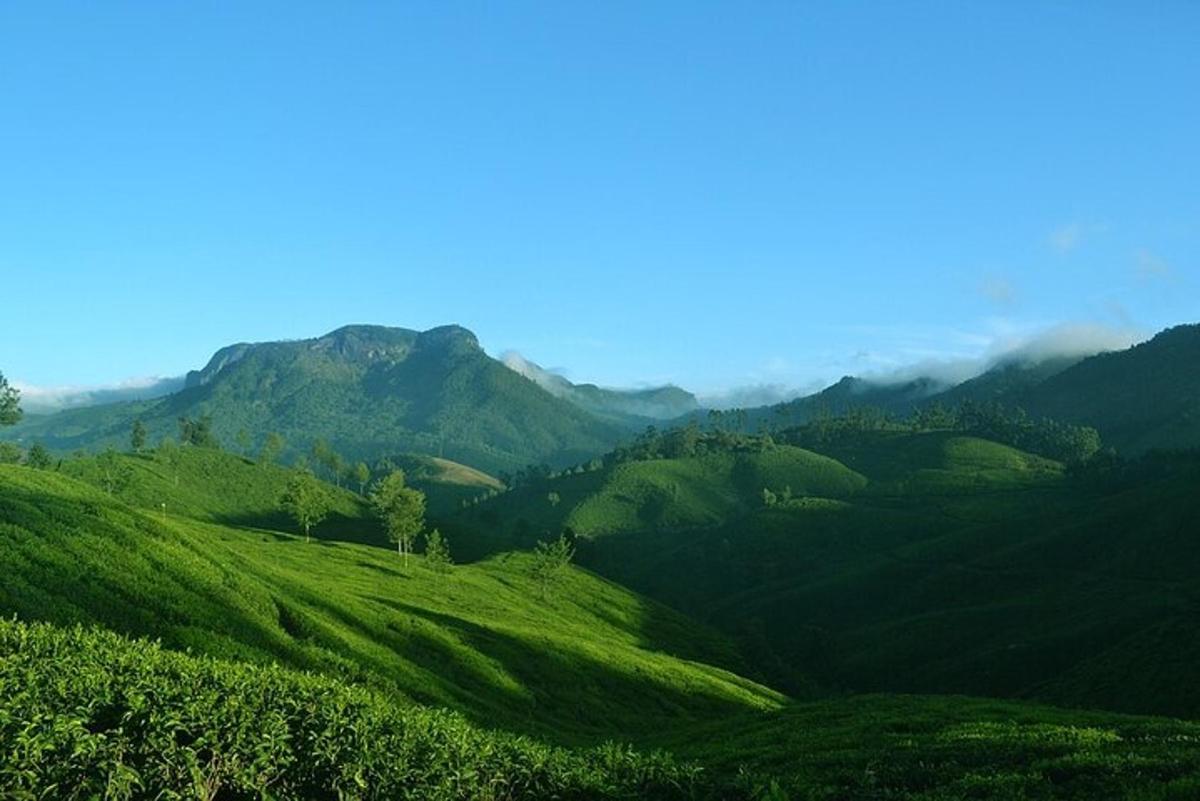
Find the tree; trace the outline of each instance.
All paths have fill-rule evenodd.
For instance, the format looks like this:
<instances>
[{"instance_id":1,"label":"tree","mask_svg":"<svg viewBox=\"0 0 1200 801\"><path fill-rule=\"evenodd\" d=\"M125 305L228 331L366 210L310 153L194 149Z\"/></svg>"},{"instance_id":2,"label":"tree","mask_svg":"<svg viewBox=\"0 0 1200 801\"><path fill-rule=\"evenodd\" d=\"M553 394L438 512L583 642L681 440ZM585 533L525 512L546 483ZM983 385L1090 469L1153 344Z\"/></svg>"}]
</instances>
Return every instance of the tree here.
<instances>
[{"instance_id":1,"label":"tree","mask_svg":"<svg viewBox=\"0 0 1200 801\"><path fill-rule=\"evenodd\" d=\"M22 412L19 404L20 398L20 391L14 387L10 386L2 373L0 373L0 426L14 425L21 420Z\"/></svg>"},{"instance_id":2,"label":"tree","mask_svg":"<svg viewBox=\"0 0 1200 801\"><path fill-rule=\"evenodd\" d=\"M345 462L343 458L340 454L333 452L327 461L326 465L333 477L336 486L340 489L340 483L343 476L347 472Z\"/></svg>"},{"instance_id":3,"label":"tree","mask_svg":"<svg viewBox=\"0 0 1200 801\"><path fill-rule=\"evenodd\" d=\"M423 529L426 500L424 494L417 490L406 486L404 473L400 470L394 470L377 484L371 495L371 501L375 511L384 524L390 541L396 544L398 554L402 556L406 567L416 537Z\"/></svg>"},{"instance_id":4,"label":"tree","mask_svg":"<svg viewBox=\"0 0 1200 801\"><path fill-rule=\"evenodd\" d=\"M530 575L538 585L540 597L544 600L550 590L555 587L569 566L574 556L574 547L565 535L561 535L558 539L552 542L539 541L535 547L530 568Z\"/></svg>"},{"instance_id":5,"label":"tree","mask_svg":"<svg viewBox=\"0 0 1200 801\"><path fill-rule=\"evenodd\" d=\"M547 494L547 499L549 503L552 507L557 507L561 501L560 495L556 491L552 491Z\"/></svg>"},{"instance_id":6,"label":"tree","mask_svg":"<svg viewBox=\"0 0 1200 801\"><path fill-rule=\"evenodd\" d=\"M295 470L290 478L280 499L280 507L290 515L305 536L306 543L311 541L311 528L324 520L330 510L330 501L327 493L313 474L306 470Z\"/></svg>"},{"instance_id":7,"label":"tree","mask_svg":"<svg viewBox=\"0 0 1200 801\"><path fill-rule=\"evenodd\" d=\"M18 464L22 458L22 449L14 443L6 442L0 442L0 464Z\"/></svg>"},{"instance_id":8,"label":"tree","mask_svg":"<svg viewBox=\"0 0 1200 801\"><path fill-rule=\"evenodd\" d=\"M250 434L245 428L240 428L235 437L235 440L243 456L249 456L252 443L252 438Z\"/></svg>"},{"instance_id":9,"label":"tree","mask_svg":"<svg viewBox=\"0 0 1200 801\"><path fill-rule=\"evenodd\" d=\"M371 477L371 470L365 462L359 462L353 467L352 478L358 483L359 487L360 495L364 495L366 486L369 482Z\"/></svg>"},{"instance_id":10,"label":"tree","mask_svg":"<svg viewBox=\"0 0 1200 801\"><path fill-rule=\"evenodd\" d=\"M344 469L344 460L325 439L316 439L312 445L311 454L315 462L327 470L330 478L340 487L341 475Z\"/></svg>"},{"instance_id":11,"label":"tree","mask_svg":"<svg viewBox=\"0 0 1200 801\"><path fill-rule=\"evenodd\" d=\"M181 463L181 459L179 447L173 439L166 437L161 441L154 454L154 459L166 465L170 469L173 479L174 486L179 486L179 468Z\"/></svg>"},{"instance_id":12,"label":"tree","mask_svg":"<svg viewBox=\"0 0 1200 801\"><path fill-rule=\"evenodd\" d=\"M139 419L133 422L131 430L130 441L131 447L134 453L140 454L145 446L147 438L147 430L142 421Z\"/></svg>"},{"instance_id":13,"label":"tree","mask_svg":"<svg viewBox=\"0 0 1200 801\"><path fill-rule=\"evenodd\" d=\"M286 443L282 435L276 432L270 432L266 437L258 458L258 463L262 465L268 465L274 463L278 458L284 448Z\"/></svg>"},{"instance_id":14,"label":"tree","mask_svg":"<svg viewBox=\"0 0 1200 801\"><path fill-rule=\"evenodd\" d=\"M426 535L425 556L426 565L436 573L444 574L449 572L453 564L448 542L441 534L439 530L435 528Z\"/></svg>"},{"instance_id":15,"label":"tree","mask_svg":"<svg viewBox=\"0 0 1200 801\"><path fill-rule=\"evenodd\" d=\"M25 464L29 467L36 469L49 469L53 463L50 453L41 442L34 444L29 450L25 458Z\"/></svg>"},{"instance_id":16,"label":"tree","mask_svg":"<svg viewBox=\"0 0 1200 801\"><path fill-rule=\"evenodd\" d=\"M219 442L211 431L212 419L208 414L195 419L184 417L178 419L180 434L180 442L184 445L216 449L220 447Z\"/></svg>"},{"instance_id":17,"label":"tree","mask_svg":"<svg viewBox=\"0 0 1200 801\"><path fill-rule=\"evenodd\" d=\"M133 478L133 468L117 454L115 450L110 447L100 454L96 460L101 486L110 496L124 491L132 482Z\"/></svg>"}]
</instances>

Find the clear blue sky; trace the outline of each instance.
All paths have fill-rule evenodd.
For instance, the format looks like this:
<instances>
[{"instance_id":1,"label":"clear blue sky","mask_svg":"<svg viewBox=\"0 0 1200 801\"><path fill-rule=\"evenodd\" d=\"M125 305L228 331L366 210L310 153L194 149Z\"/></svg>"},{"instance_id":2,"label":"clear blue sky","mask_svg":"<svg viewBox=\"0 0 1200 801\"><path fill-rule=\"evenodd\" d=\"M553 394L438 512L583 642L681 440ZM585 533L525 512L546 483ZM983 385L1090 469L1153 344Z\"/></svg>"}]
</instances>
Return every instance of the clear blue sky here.
<instances>
[{"instance_id":1,"label":"clear blue sky","mask_svg":"<svg viewBox=\"0 0 1200 801\"><path fill-rule=\"evenodd\" d=\"M923 359L975 354L1005 338L1066 321L1145 331L1200 318L1200 9L1195 2L699 3L3 3L0 8L0 372L33 385L100 384L131 376L180 374L228 342L311 336L352 321L423 328L454 321L474 329L491 353L512 349L578 379L619 386L668 380L703 391L764 382L796 385Z\"/></svg>"}]
</instances>

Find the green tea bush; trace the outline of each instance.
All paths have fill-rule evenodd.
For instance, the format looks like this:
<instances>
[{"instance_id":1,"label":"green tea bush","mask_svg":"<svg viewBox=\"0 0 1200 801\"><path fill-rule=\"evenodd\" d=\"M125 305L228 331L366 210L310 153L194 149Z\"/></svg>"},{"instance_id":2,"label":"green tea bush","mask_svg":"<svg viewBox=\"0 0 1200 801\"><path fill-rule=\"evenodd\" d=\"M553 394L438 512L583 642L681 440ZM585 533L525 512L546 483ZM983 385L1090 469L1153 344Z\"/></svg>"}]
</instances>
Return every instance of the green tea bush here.
<instances>
[{"instance_id":1,"label":"green tea bush","mask_svg":"<svg viewBox=\"0 0 1200 801\"><path fill-rule=\"evenodd\" d=\"M314 675L216 660L163 650L153 642L130 640L106 631L0 621L0 796L16 799L305 799L576 799L693 798L701 794L699 771L661 754L641 754L616 744L575 751L546 746L526 738L478 729L455 713L399 703L395 698Z\"/></svg>"}]
</instances>

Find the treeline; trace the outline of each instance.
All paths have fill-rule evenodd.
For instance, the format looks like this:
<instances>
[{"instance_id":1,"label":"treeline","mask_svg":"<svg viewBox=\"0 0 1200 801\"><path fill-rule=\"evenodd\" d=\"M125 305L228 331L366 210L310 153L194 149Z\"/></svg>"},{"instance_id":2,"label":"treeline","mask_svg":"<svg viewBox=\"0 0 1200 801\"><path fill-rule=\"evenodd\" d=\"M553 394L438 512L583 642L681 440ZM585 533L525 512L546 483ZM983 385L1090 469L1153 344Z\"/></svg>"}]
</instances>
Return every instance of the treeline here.
<instances>
[{"instance_id":1,"label":"treeline","mask_svg":"<svg viewBox=\"0 0 1200 801\"><path fill-rule=\"evenodd\" d=\"M1033 418L1020 408L1008 408L998 403L965 401L953 407L935 404L917 409L909 417L898 417L875 407L859 407L837 415L821 412L803 425L785 427L763 423L759 431L752 433L738 429L747 419L736 410L709 415L706 428L694 420L683 426L664 430L650 426L630 442L589 461L556 471L544 463L499 476L507 489L542 487L559 477L596 471L629 462L695 457L713 453L762 453L782 443L819 451L823 447L887 431L899 432L954 431L998 442L1072 466L1082 465L1095 458L1111 456L1111 451L1102 452L1102 441L1096 429L1045 418ZM472 506L500 494L492 490L462 504Z\"/></svg>"},{"instance_id":2,"label":"treeline","mask_svg":"<svg viewBox=\"0 0 1200 801\"><path fill-rule=\"evenodd\" d=\"M955 431L1004 444L1070 465L1084 464L1102 451L1100 434L1092 427L1067 423L1047 418L1033 418L1020 407L1009 408L997 402L978 402L966 400L952 408L938 403L919 408L906 418L900 418L874 407L853 409L837 416L820 414L804 425L777 432L775 437L780 441L812 449L882 431Z\"/></svg>"}]
</instances>

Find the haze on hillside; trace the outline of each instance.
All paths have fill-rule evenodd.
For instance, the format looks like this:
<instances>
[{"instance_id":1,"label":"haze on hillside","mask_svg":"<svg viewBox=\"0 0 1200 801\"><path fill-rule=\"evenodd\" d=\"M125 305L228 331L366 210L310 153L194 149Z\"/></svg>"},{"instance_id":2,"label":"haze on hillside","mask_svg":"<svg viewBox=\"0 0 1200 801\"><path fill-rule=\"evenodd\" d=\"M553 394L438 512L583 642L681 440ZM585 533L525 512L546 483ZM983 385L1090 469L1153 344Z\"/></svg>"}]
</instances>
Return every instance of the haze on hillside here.
<instances>
[{"instance_id":1,"label":"haze on hillside","mask_svg":"<svg viewBox=\"0 0 1200 801\"><path fill-rule=\"evenodd\" d=\"M334 6L268 2L228 6L8 4L0 9L0 799L462 800L897 801L1176 801L1200 797L1200 539L1200 149L1200 10L1186 4L734 5L668 2L653 5L575 4Z\"/></svg>"}]
</instances>

